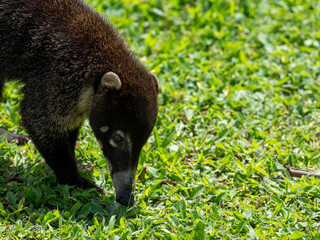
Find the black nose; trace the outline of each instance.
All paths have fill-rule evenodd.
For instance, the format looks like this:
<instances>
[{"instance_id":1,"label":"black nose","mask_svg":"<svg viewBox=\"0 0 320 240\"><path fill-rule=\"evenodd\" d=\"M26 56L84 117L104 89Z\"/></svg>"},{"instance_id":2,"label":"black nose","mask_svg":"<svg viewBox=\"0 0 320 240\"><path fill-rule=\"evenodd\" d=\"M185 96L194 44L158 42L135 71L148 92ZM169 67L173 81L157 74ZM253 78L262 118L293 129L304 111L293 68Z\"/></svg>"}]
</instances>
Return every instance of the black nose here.
<instances>
[{"instance_id":1,"label":"black nose","mask_svg":"<svg viewBox=\"0 0 320 240\"><path fill-rule=\"evenodd\" d=\"M120 196L116 198L116 201L123 205L127 207L129 206L133 206L134 202L134 195L130 193L131 194L125 194L127 195Z\"/></svg>"}]
</instances>

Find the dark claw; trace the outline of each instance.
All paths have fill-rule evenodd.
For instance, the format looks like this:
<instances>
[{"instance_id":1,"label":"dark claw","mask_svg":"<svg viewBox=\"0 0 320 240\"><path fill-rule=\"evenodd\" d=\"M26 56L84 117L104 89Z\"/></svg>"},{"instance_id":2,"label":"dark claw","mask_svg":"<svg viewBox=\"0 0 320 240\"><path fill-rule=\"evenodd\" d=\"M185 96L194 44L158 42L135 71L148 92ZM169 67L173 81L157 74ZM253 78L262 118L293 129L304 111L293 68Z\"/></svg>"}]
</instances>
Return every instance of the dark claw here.
<instances>
[{"instance_id":1,"label":"dark claw","mask_svg":"<svg viewBox=\"0 0 320 240\"><path fill-rule=\"evenodd\" d=\"M108 193L105 189L98 187L96 187L96 190L101 193L106 195Z\"/></svg>"},{"instance_id":2,"label":"dark claw","mask_svg":"<svg viewBox=\"0 0 320 240\"><path fill-rule=\"evenodd\" d=\"M65 184L71 186L77 187L85 190L88 189L94 188L99 192L103 194L107 194L108 192L104 189L97 186L93 183L82 177L79 176L75 179L77 180L60 180L59 183L61 184Z\"/></svg>"},{"instance_id":3,"label":"dark claw","mask_svg":"<svg viewBox=\"0 0 320 240\"><path fill-rule=\"evenodd\" d=\"M23 135L16 134L10 133L8 133L6 137L6 138L9 143L14 142L15 142L20 145L26 144L29 140L29 138Z\"/></svg>"}]
</instances>

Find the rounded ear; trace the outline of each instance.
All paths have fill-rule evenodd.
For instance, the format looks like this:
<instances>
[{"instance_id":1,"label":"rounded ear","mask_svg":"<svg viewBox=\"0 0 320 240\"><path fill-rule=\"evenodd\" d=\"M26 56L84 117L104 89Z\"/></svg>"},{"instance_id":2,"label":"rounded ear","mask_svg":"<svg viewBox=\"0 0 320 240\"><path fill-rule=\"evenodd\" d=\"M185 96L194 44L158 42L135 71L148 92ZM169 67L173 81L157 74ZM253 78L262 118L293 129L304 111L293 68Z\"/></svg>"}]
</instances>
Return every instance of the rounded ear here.
<instances>
[{"instance_id":1,"label":"rounded ear","mask_svg":"<svg viewBox=\"0 0 320 240\"><path fill-rule=\"evenodd\" d=\"M121 88L121 81L119 77L116 73L112 72L108 72L104 74L101 79L101 86L103 89L110 90L108 89L120 90Z\"/></svg>"},{"instance_id":2,"label":"rounded ear","mask_svg":"<svg viewBox=\"0 0 320 240\"><path fill-rule=\"evenodd\" d=\"M158 93L159 91L159 81L156 75L152 73L151 72L152 79L155 83L156 85L156 89Z\"/></svg>"}]
</instances>

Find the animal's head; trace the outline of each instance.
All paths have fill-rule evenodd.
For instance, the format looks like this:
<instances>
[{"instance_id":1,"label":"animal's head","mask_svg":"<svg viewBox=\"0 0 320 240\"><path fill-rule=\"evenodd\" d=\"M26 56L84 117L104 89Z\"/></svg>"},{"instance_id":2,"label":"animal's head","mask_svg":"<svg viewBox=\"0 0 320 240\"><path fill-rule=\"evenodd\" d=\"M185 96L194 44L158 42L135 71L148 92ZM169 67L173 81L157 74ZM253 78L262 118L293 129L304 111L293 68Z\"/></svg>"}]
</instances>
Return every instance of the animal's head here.
<instances>
[{"instance_id":1,"label":"animal's head","mask_svg":"<svg viewBox=\"0 0 320 240\"><path fill-rule=\"evenodd\" d=\"M90 116L90 124L100 144L108 164L109 170L116 193L116 200L125 206L132 205L134 201L133 188L139 157L142 148L146 142L154 126L157 117L158 109L157 99L158 89L158 81L155 75L148 73L138 77L141 79L135 79L134 84L124 82L115 72L107 72L102 77L93 99Z\"/></svg>"}]
</instances>

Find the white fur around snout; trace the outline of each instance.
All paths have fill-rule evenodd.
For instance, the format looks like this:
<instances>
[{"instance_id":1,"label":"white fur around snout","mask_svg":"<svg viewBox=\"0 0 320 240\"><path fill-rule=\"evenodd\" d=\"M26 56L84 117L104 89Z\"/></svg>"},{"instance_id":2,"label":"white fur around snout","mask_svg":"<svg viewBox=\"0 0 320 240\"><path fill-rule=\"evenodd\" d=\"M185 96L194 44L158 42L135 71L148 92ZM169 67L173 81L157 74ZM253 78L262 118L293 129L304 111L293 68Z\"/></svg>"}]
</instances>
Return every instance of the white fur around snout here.
<instances>
[{"instance_id":1,"label":"white fur around snout","mask_svg":"<svg viewBox=\"0 0 320 240\"><path fill-rule=\"evenodd\" d=\"M122 138L127 140L129 137L126 136L123 131L119 130L118 129L115 133L121 136ZM110 145L116 148L117 146L118 148L118 144L114 142L113 138L112 137L109 141Z\"/></svg>"},{"instance_id":2,"label":"white fur around snout","mask_svg":"<svg viewBox=\"0 0 320 240\"><path fill-rule=\"evenodd\" d=\"M118 146L114 141L112 138L109 140L109 142L112 147L117 148Z\"/></svg>"},{"instance_id":3,"label":"white fur around snout","mask_svg":"<svg viewBox=\"0 0 320 240\"><path fill-rule=\"evenodd\" d=\"M109 159L107 157L107 162L110 175L112 175L112 165Z\"/></svg>"},{"instance_id":4,"label":"white fur around snout","mask_svg":"<svg viewBox=\"0 0 320 240\"><path fill-rule=\"evenodd\" d=\"M104 126L100 128L100 131L103 133L107 132L109 129L109 127L108 126Z\"/></svg>"},{"instance_id":5,"label":"white fur around snout","mask_svg":"<svg viewBox=\"0 0 320 240\"><path fill-rule=\"evenodd\" d=\"M119 90L121 89L121 81L119 77L116 73L112 72L108 72L104 74L101 80L101 84L103 88L104 87L108 89L112 89Z\"/></svg>"},{"instance_id":6,"label":"white fur around snout","mask_svg":"<svg viewBox=\"0 0 320 240\"><path fill-rule=\"evenodd\" d=\"M132 144L131 139L129 135L127 135L125 139L126 139L129 153L130 155L130 159L132 156Z\"/></svg>"},{"instance_id":7,"label":"white fur around snout","mask_svg":"<svg viewBox=\"0 0 320 240\"><path fill-rule=\"evenodd\" d=\"M130 169L128 170L122 171L112 174L111 179L112 177L112 182L115 189L117 195L123 191L126 186L133 186L135 179L136 170L134 169Z\"/></svg>"}]
</instances>

